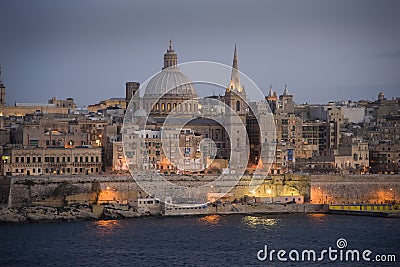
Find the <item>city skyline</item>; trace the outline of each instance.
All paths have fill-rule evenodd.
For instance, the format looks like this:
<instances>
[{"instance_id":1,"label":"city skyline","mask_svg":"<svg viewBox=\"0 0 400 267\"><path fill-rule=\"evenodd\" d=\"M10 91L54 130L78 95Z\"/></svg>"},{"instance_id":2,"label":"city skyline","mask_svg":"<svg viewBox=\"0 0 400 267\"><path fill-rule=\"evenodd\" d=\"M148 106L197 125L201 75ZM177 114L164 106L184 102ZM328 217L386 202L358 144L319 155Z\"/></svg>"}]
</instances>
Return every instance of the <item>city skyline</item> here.
<instances>
[{"instance_id":1,"label":"city skyline","mask_svg":"<svg viewBox=\"0 0 400 267\"><path fill-rule=\"evenodd\" d=\"M171 38L178 54L180 63L199 60L207 60L231 65L233 46L237 44L241 71L253 79L267 96L270 84L281 95L286 84L298 103L325 103L329 101L374 99L381 90L387 98L398 97L400 57L400 35L396 28L400 21L396 15L400 9L400 5L394 1L354 1L350 3L340 1L336 3L304 1L300 3L271 1L264 3L255 1L247 7L244 3L190 3L152 1L145 3L120 2L116 5L101 1L80 3L72 1L66 2L39 1L34 3L3 1L0 8L5 11L0 20L4 28L0 45L0 63L2 67L2 79L7 87L6 101L9 106L17 102L46 102L51 97L64 98L73 97L79 106L92 104L107 98L123 96L125 81L143 82L162 68L162 56ZM171 16L169 9L174 11Z\"/></svg>"}]
</instances>

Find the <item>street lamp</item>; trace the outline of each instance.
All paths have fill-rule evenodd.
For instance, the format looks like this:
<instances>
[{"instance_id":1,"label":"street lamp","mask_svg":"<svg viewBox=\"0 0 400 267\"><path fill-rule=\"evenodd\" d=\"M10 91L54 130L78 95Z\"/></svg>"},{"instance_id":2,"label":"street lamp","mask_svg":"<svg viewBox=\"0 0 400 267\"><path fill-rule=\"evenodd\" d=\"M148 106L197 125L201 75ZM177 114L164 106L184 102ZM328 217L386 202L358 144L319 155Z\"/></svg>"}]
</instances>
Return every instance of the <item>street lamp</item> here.
<instances>
[{"instance_id":1,"label":"street lamp","mask_svg":"<svg viewBox=\"0 0 400 267\"><path fill-rule=\"evenodd\" d=\"M396 198L395 193L395 189L391 188L388 190L393 191L393 203L396 204Z\"/></svg>"},{"instance_id":2,"label":"street lamp","mask_svg":"<svg viewBox=\"0 0 400 267\"><path fill-rule=\"evenodd\" d=\"M269 198L270 203L272 203L272 199L271 195L272 191L271 189L267 189L267 193L270 199Z\"/></svg>"}]
</instances>

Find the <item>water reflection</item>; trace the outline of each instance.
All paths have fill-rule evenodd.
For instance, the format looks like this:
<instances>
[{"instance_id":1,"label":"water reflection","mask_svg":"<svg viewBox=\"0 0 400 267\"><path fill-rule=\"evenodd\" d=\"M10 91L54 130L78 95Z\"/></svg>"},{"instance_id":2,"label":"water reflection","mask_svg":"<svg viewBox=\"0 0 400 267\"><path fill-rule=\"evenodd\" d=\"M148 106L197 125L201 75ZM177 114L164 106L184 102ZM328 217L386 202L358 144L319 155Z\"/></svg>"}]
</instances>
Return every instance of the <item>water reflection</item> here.
<instances>
[{"instance_id":1,"label":"water reflection","mask_svg":"<svg viewBox=\"0 0 400 267\"><path fill-rule=\"evenodd\" d=\"M312 219L310 220L316 223L324 223L326 218L327 214L317 213L313 213L311 214L307 214L308 218Z\"/></svg>"},{"instance_id":2,"label":"water reflection","mask_svg":"<svg viewBox=\"0 0 400 267\"><path fill-rule=\"evenodd\" d=\"M277 225L278 221L277 219L261 217L259 216L245 216L242 220L242 221L244 224L253 228L259 226L273 226Z\"/></svg>"},{"instance_id":3,"label":"water reflection","mask_svg":"<svg viewBox=\"0 0 400 267\"><path fill-rule=\"evenodd\" d=\"M308 214L309 217L314 218L319 218L317 219L322 218L328 215L321 213L315 213L313 214Z\"/></svg>"},{"instance_id":4,"label":"water reflection","mask_svg":"<svg viewBox=\"0 0 400 267\"><path fill-rule=\"evenodd\" d=\"M199 219L200 222L205 224L208 225L218 225L220 221L220 217L222 216L218 215L214 214L215 215L209 215Z\"/></svg>"},{"instance_id":5,"label":"water reflection","mask_svg":"<svg viewBox=\"0 0 400 267\"><path fill-rule=\"evenodd\" d=\"M114 231L112 230L117 227L120 223L118 220L98 220L100 221L95 221L94 224L96 228L97 231L102 234L110 234Z\"/></svg>"}]
</instances>

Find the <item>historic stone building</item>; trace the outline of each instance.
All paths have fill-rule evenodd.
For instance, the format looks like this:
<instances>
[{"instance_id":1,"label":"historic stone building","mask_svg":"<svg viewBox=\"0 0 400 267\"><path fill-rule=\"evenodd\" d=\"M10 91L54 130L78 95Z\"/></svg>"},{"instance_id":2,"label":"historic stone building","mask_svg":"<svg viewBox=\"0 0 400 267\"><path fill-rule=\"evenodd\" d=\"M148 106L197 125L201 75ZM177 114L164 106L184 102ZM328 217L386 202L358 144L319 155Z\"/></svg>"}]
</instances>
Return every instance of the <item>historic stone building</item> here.
<instances>
[{"instance_id":1,"label":"historic stone building","mask_svg":"<svg viewBox=\"0 0 400 267\"><path fill-rule=\"evenodd\" d=\"M107 125L107 121L102 119L97 118L89 119L85 116L77 116L62 114L38 114L34 115L25 116L24 120L15 125L11 128L10 139L13 144L22 146L41 147L59 147L72 148L78 146L90 146L97 147L102 146L102 144L104 129Z\"/></svg>"},{"instance_id":2,"label":"historic stone building","mask_svg":"<svg viewBox=\"0 0 400 267\"><path fill-rule=\"evenodd\" d=\"M4 149L1 164L1 175L7 175L11 176L22 175L33 175L52 174L61 175L82 174L86 175L91 174L99 174L102 170L102 161L101 148L78 147L72 148L57 147L51 148L25 147L12 147Z\"/></svg>"}]
</instances>

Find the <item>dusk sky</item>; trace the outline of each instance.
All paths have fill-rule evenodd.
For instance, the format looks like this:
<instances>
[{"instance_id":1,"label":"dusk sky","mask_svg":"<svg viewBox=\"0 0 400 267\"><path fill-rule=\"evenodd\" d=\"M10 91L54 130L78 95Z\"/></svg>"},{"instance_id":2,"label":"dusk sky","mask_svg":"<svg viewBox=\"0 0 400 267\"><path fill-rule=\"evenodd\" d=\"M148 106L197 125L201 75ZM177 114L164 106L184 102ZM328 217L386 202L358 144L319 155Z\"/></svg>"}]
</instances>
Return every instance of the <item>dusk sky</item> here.
<instances>
[{"instance_id":1,"label":"dusk sky","mask_svg":"<svg viewBox=\"0 0 400 267\"><path fill-rule=\"evenodd\" d=\"M66 1L44 0L31 1L0 0L0 64L2 68L2 79L7 88L6 102L11 106L15 102L36 102L45 103L53 96L60 98L73 97L79 106L95 103L106 98L125 96L125 81L144 81L161 69L163 56L171 38L179 58L179 63L200 60L213 61L231 65L234 45L238 47L239 68L257 83L266 95L270 84L280 95L287 84L297 103L325 103L331 100L343 100L376 99L378 92L382 90L387 98L400 97L400 1L379 0L375 1L234 1L165 1L161 0L141 1L70 0Z\"/></svg>"}]
</instances>

